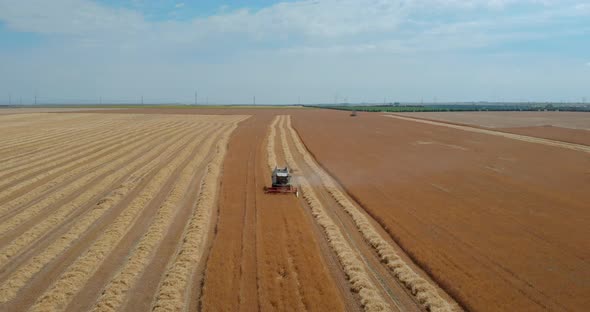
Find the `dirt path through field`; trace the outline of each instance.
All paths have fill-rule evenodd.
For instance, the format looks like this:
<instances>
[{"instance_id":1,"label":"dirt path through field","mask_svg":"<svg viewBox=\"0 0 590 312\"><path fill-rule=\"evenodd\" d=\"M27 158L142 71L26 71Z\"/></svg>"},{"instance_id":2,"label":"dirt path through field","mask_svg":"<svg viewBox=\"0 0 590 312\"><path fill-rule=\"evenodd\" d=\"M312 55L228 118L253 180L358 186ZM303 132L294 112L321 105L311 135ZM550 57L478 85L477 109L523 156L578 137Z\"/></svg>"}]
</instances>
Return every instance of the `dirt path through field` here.
<instances>
[{"instance_id":1,"label":"dirt path through field","mask_svg":"<svg viewBox=\"0 0 590 312\"><path fill-rule=\"evenodd\" d=\"M384 115L383 116L391 118L417 122L431 125L440 126L466 131L484 134L497 136L532 143L534 143L563 148L590 153L590 146L579 144L565 142L552 140L541 138L522 135L479 128L434 121L415 118L410 118L392 114Z\"/></svg>"},{"instance_id":2,"label":"dirt path through field","mask_svg":"<svg viewBox=\"0 0 590 312\"><path fill-rule=\"evenodd\" d=\"M220 197L219 215L216 234L208 260L203 289L202 309L209 311L264 311L287 310L330 311L343 310L345 305L323 259L309 221L298 205L297 199L293 195L279 196L267 195L262 192L262 187L270 182L270 172L268 167L266 141L269 126L274 114L261 114L243 123L232 138L224 165L224 174Z\"/></svg>"}]
</instances>

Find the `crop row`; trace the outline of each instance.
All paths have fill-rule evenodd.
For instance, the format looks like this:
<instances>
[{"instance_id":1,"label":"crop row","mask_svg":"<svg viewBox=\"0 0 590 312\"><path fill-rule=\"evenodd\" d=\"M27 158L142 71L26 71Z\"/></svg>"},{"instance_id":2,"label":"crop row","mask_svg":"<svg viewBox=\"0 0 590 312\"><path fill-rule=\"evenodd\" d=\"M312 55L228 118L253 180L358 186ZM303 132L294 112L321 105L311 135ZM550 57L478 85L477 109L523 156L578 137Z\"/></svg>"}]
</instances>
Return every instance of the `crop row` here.
<instances>
[{"instance_id":1,"label":"crop row","mask_svg":"<svg viewBox=\"0 0 590 312\"><path fill-rule=\"evenodd\" d=\"M200 132L197 138L192 138L182 148L181 152L168 162L162 163L163 167L155 174L143 189L107 227L97 239L90 244L86 251L75 260L57 280L37 301L31 311L57 311L65 309L75 295L87 282L93 274L126 234L145 209L149 206L153 199L162 191L162 187L168 183L175 181L175 175L193 159L202 143L202 139L207 136L208 132Z\"/></svg>"},{"instance_id":2,"label":"crop row","mask_svg":"<svg viewBox=\"0 0 590 312\"><path fill-rule=\"evenodd\" d=\"M237 123L245 118L239 116L229 130L225 131L217 141L214 156L207 166L205 174L201 182L197 201L187 225L184 230L178 251L168 265L166 272L160 284L151 308L154 312L169 311L179 311L183 310L187 302L188 293L191 287L192 278L195 269L202 259L208 234L211 229L211 219L217 199L219 180L222 170L222 166L230 136L237 126Z\"/></svg>"}]
</instances>

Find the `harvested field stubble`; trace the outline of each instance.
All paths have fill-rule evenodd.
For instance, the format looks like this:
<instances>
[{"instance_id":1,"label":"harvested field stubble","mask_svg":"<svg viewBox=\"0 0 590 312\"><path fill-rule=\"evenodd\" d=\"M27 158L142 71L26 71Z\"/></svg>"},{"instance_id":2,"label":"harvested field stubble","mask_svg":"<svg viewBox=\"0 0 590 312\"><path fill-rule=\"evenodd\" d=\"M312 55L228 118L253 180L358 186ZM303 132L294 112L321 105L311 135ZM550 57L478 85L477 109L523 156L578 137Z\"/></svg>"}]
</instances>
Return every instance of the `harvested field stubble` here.
<instances>
[{"instance_id":1,"label":"harvested field stubble","mask_svg":"<svg viewBox=\"0 0 590 312\"><path fill-rule=\"evenodd\" d=\"M0 212L0 216L4 216L18 207L28 203L42 194L63 183L70 183L67 187L60 188L59 192L53 191L50 196L45 197L43 201L35 203L36 207L57 200L75 192L79 189L84 187L86 183L103 174L110 171L118 165L124 164L120 157L129 157L141 155L142 149L150 149L146 143L158 137L161 137L173 131L179 131L173 128L159 132L155 131L147 131L145 136L138 140L126 140L99 153L98 157L88 157L93 160L82 165L76 163L69 165L63 170L54 169L37 175L31 178L11 187L4 189L0 194L5 196L0 201L3 202ZM27 189L26 195L14 198L13 193L21 189ZM45 183L31 189L26 187L40 181ZM6 185L17 179L13 177L7 181ZM52 173L62 173L52 178L51 177Z\"/></svg>"},{"instance_id":2,"label":"harvested field stubble","mask_svg":"<svg viewBox=\"0 0 590 312\"><path fill-rule=\"evenodd\" d=\"M211 224L211 216L213 208L217 199L217 193L219 186L219 179L222 169L222 164L227 148L227 144L230 135L236 127L237 121L229 130L223 133L215 148L216 152L211 161L207 166L205 175L201 183L199 198L192 215L185 229L182 241L178 252L168 267L161 283L153 305L153 311L177 311L182 310L186 303L191 282L190 278L197 265L201 260L204 249L204 244Z\"/></svg>"},{"instance_id":3,"label":"harvested field stubble","mask_svg":"<svg viewBox=\"0 0 590 312\"><path fill-rule=\"evenodd\" d=\"M59 208L56 219L61 219L67 215L82 204L87 202L96 196L99 192L119 179L127 173L125 170L116 170L122 167L123 168L135 163L134 159L149 151L149 146L144 145L151 139L147 137L143 140L136 141L132 144L126 144L126 146L118 149L116 153L106 154L110 161L107 165L91 171L97 165L92 163L86 166L82 166L81 172L91 172L66 187L53 192L42 200L32 205L26 207L19 213L12 216L0 224L0 235L14 229L26 221L31 219L45 210L51 205L63 198L71 194L75 194L79 189L90 188L78 196L71 200L65 205ZM14 209L18 205L22 205L34 197L37 193L33 191L4 205L1 213L7 213L3 210ZM68 176L73 172L78 172L77 169L63 175ZM110 174L102 179L100 177L105 174ZM53 185L54 180L47 184ZM100 181L95 181L98 177Z\"/></svg>"},{"instance_id":4,"label":"harvested field stubble","mask_svg":"<svg viewBox=\"0 0 590 312\"><path fill-rule=\"evenodd\" d=\"M190 263L194 264L193 243L206 241L210 216L225 149L229 136L245 116L117 115L88 114L50 115L38 115L0 116L2 127L12 129L25 128L31 139L19 141L17 131L9 131L14 137L4 133L0 140L12 145L8 157L25 155L21 161L12 157L2 176L13 178L15 182L0 190L11 199L2 205L1 234L10 233L10 238L0 242L0 310L24 309L30 306L30 311L60 311L65 309L98 270L104 271L106 263L112 266L105 269L113 276L104 293L96 303L96 310L119 310L127 297L133 294L133 286L152 259L153 251L158 248L167 229L179 209L193 206L191 200L198 200L194 215L187 226L184 240L192 245L182 247L173 267L184 267L185 254L191 255ZM154 211L151 224L133 245L135 249L124 262L118 264L109 260L112 252L129 233L130 228L141 229L134 225L149 210ZM208 170L199 195L195 197L189 187L204 170ZM51 146L51 156L43 161L42 148L34 153L35 145ZM85 240L86 232L98 226L100 230L91 240ZM158 297L158 306L167 309L171 303ZM56 266L55 260L71 258L71 262ZM52 130L40 134L37 122ZM53 281L35 277L49 274L57 277ZM87 140L94 140L94 144L76 137L76 133L84 133ZM22 301L26 298L36 298L36 301ZM217 148L210 152L214 142ZM54 273L46 270L60 269ZM207 167L206 162L213 157Z\"/></svg>"},{"instance_id":5,"label":"harvested field stubble","mask_svg":"<svg viewBox=\"0 0 590 312\"><path fill-rule=\"evenodd\" d=\"M42 133L38 133L40 128L23 128L14 133L7 131L6 135L10 135L13 139L2 143L2 148L0 148L0 154L3 161L0 167L2 170L8 165L20 161L20 157L27 156L39 158L40 156L50 155L54 152L64 152L63 147L78 145L86 143L93 143L92 138L97 138L102 135L107 139L106 133L117 134L122 134L114 130L112 126L116 126L120 129L125 129L132 130L136 128L133 123L126 124L133 119L117 116L110 120L99 121L93 120L85 115L73 121L67 121L71 127L64 127L54 117L49 119L53 122L46 127ZM48 154L40 155L36 152L42 147ZM1 115L0 120L4 120Z\"/></svg>"},{"instance_id":6,"label":"harvested field stubble","mask_svg":"<svg viewBox=\"0 0 590 312\"><path fill-rule=\"evenodd\" d=\"M42 146L37 147L36 150L44 149L44 155L34 152L30 155L20 153L11 161L6 161L2 163L4 169L0 171L0 178L6 182L11 182L26 176L31 173L38 174L42 172L47 175L47 171L56 168L62 170L69 168L74 168L77 163L81 163L94 157L100 156L97 152L110 148L121 142L131 142L135 139L139 139L145 135L145 129L139 128L135 129L131 128L125 133L121 133L119 129L111 129L103 131L93 131L88 135L80 134L82 143L74 145L51 142L51 145L56 152L51 154L51 148L45 148ZM12 181L6 180L7 177L12 177ZM166 124L160 125L166 130ZM0 187L4 188L7 183Z\"/></svg>"},{"instance_id":7,"label":"harvested field stubble","mask_svg":"<svg viewBox=\"0 0 590 312\"><path fill-rule=\"evenodd\" d=\"M197 173L197 171L206 157L213 143L219 138L214 135L208 138L202 145L200 150L187 167L183 169L175 185L165 201L159 208L153 221L146 233L138 243L128 259L124 265L106 287L98 301L94 311L117 311L124 302L126 293L135 283L149 262L149 258L152 252L161 242L166 232L167 228L171 222L177 209L181 204L184 198L184 195L191 191L189 187L193 178ZM222 136L228 129L221 129Z\"/></svg>"},{"instance_id":8,"label":"harvested field stubble","mask_svg":"<svg viewBox=\"0 0 590 312\"><path fill-rule=\"evenodd\" d=\"M97 220L105 213L116 205L151 171L157 168L160 163L169 159L182 147L191 140L198 139L199 135L188 136L186 132L183 132L178 135L172 137L176 143L172 145L172 143L152 150L144 156L147 159L152 158L155 154L160 156L152 160L140 170L134 172L126 181L112 191L105 197L99 200L89 213L82 216L71 226L69 231L62 235L59 240L55 241L39 254L35 256L15 270L5 282L0 287L1 298L8 300L14 297L19 289L23 287L33 275L40 271L42 267L55 258L59 254L68 248L70 244L80 236ZM14 240L0 251L0 266L4 264L14 255L23 249L39 235L47 231L44 222L35 226L29 231L24 233ZM51 225L58 225L56 222Z\"/></svg>"},{"instance_id":9,"label":"harvested field stubble","mask_svg":"<svg viewBox=\"0 0 590 312\"><path fill-rule=\"evenodd\" d=\"M158 192L158 188L169 179L170 179L177 168L190 159L200 142L196 140L190 144L152 180L144 190L114 222L105 230L103 235L79 258L70 267L62 276L37 302L30 311L52 311L63 310L67 305L77 290L83 286L91 275L124 235L142 211Z\"/></svg>"}]
</instances>

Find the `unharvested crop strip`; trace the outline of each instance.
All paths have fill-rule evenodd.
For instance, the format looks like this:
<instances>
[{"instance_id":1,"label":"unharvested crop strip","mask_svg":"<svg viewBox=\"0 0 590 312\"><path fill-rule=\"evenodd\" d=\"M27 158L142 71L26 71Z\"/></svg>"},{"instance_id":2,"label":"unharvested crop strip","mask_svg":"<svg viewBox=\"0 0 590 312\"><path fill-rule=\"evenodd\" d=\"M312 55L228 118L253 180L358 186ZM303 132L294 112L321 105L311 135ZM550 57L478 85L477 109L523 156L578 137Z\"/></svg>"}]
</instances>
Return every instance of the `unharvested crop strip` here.
<instances>
[{"instance_id":1,"label":"unharvested crop strip","mask_svg":"<svg viewBox=\"0 0 590 312\"><path fill-rule=\"evenodd\" d=\"M216 147L216 153L207 167L205 175L201 183L198 199L192 215L184 231L178 251L170 263L160 284L152 306L152 311L156 312L167 311L181 311L185 309L189 297L187 294L191 287L191 278L203 255L207 238L211 225L211 217L218 194L219 179L222 169L222 165L230 135L237 126L238 122L244 118L243 116L234 123L230 129L223 134Z\"/></svg>"},{"instance_id":2,"label":"unharvested crop strip","mask_svg":"<svg viewBox=\"0 0 590 312\"><path fill-rule=\"evenodd\" d=\"M195 141L188 144L182 152L163 168L157 174L142 191L112 223L106 228L101 236L77 259L67 269L58 279L37 301L32 307L30 311L60 311L66 308L73 297L83 286L133 225L142 212L159 192L161 188L172 176L177 169L188 161L200 144L200 141Z\"/></svg>"},{"instance_id":3,"label":"unharvested crop strip","mask_svg":"<svg viewBox=\"0 0 590 312\"><path fill-rule=\"evenodd\" d=\"M382 116L393 118L438 126L441 126L459 130L496 136L532 143L534 143L563 148L590 153L590 146L547 139L528 136L504 132L497 131L465 126L458 125L415 118L411 118L394 115L384 115Z\"/></svg>"},{"instance_id":4,"label":"unharvested crop strip","mask_svg":"<svg viewBox=\"0 0 590 312\"><path fill-rule=\"evenodd\" d=\"M337 225L328 214L318 198L313 188L305 177L301 176L298 180L304 198L310 207L312 215L323 229L327 237L328 244L335 253L340 262L353 290L358 293L361 299L361 303L365 311L388 311L390 307L386 300L382 297L374 283L370 277L362 261L347 241ZM294 170L299 169L290 150L284 128L280 128L282 146L287 164Z\"/></svg>"},{"instance_id":5,"label":"unharvested crop strip","mask_svg":"<svg viewBox=\"0 0 590 312\"><path fill-rule=\"evenodd\" d=\"M291 137L298 150L302 155L305 161L321 179L323 185L331 195L344 210L353 220L357 228L367 242L375 249L381 260L393 274L405 287L409 289L418 302L426 309L430 311L453 311L451 303L447 302L438 292L436 287L432 285L418 274L398 255L396 251L375 229L367 218L340 190L337 186L335 181L319 166L307 151L288 119L287 127Z\"/></svg>"},{"instance_id":6,"label":"unharvested crop strip","mask_svg":"<svg viewBox=\"0 0 590 312\"><path fill-rule=\"evenodd\" d=\"M203 144L199 152L191 161L187 167L183 169L178 178L176 183L166 199L161 205L147 231L134 248L127 260L115 276L104 289L93 310L97 312L110 311L118 311L124 303L128 291L135 285L149 263L153 253L164 238L168 228L172 222L177 211L177 207L182 204L185 199L185 195L191 192L190 186L193 179L205 159L217 137L216 135L211 135ZM226 129L219 129L219 133L223 133Z\"/></svg>"},{"instance_id":7,"label":"unharvested crop strip","mask_svg":"<svg viewBox=\"0 0 590 312\"><path fill-rule=\"evenodd\" d=\"M59 226L72 210L83 203L75 200L62 207L39 223L13 240L6 246L0 250L0 267L38 238ZM109 178L110 182L116 180L130 173L133 173L131 178L124 182L125 186L124 190L129 190L137 178L146 175L157 163L153 160L144 165L145 160L148 160L157 156L162 152L160 146L168 148L157 142L156 146L147 150L146 154L132 162L128 164L121 170L117 170L116 174ZM187 137L185 133L180 133L170 139L162 138L159 140L177 142L176 146L180 147L179 143L184 144L187 139L178 141L182 137ZM119 188L115 195L124 195ZM64 240L62 236L59 243L64 244ZM100 215L106 210L99 209ZM103 202L106 200L102 198L99 202ZM115 204L112 200L109 203ZM102 209L106 205L101 205ZM162 154L160 157L169 153ZM91 211L96 212L95 208ZM92 216L98 216L96 213ZM93 194L91 190L89 194Z\"/></svg>"},{"instance_id":8,"label":"unharvested crop strip","mask_svg":"<svg viewBox=\"0 0 590 312\"><path fill-rule=\"evenodd\" d=\"M106 197L100 200L92 210L74 223L69 230L58 239L45 248L42 252L32 258L15 270L5 281L0 287L0 302L8 301L15 297L20 289L25 286L28 281L46 265L65 250L97 220L101 217L109 210L117 205L131 190L137 186L146 175L164 162L168 162L170 158L175 156L188 142L201 138L204 134L196 134L192 136L186 136L186 139L179 140L173 144L163 148L166 150L142 169L144 170L135 173Z\"/></svg>"},{"instance_id":9,"label":"unharvested crop strip","mask_svg":"<svg viewBox=\"0 0 590 312\"><path fill-rule=\"evenodd\" d=\"M93 171L89 174L78 180L65 190L57 190L41 201L28 207L24 210L11 217L0 224L0 235L15 228L26 221L42 212L46 208L58 200L71 194L77 189L86 185L102 175L111 172L115 169L123 165L131 159L140 155L149 149L149 146L144 146L144 148L136 149L143 145L146 141L150 141L155 138L148 137L142 140L137 141L118 150L117 154L111 155L110 159L114 159L105 166L99 169ZM109 177L116 175L116 172L104 178L102 183L93 183L92 187L88 189L66 205L63 209L73 209L82 203L86 202L90 199L95 196L96 192L100 192L107 185L113 182Z\"/></svg>"}]
</instances>

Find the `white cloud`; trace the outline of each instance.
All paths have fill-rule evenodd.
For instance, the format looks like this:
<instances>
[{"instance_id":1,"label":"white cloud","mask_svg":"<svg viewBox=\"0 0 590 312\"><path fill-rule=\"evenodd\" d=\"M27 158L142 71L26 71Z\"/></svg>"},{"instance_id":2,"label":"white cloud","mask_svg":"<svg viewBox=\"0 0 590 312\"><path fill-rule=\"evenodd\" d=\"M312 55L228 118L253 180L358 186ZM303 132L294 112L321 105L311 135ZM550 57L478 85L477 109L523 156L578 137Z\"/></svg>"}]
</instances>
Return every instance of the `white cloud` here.
<instances>
[{"instance_id":1,"label":"white cloud","mask_svg":"<svg viewBox=\"0 0 590 312\"><path fill-rule=\"evenodd\" d=\"M578 13L584 5L566 6L567 12L551 9L540 13L519 15L514 17L472 20L464 18L443 23L421 18L421 14L431 12L453 12L478 8L498 9L517 3L530 3L553 7L559 1L549 0L438 0L395 1L371 0L307 0L280 3L257 10L242 9L236 10L222 9L217 15L185 21L148 22L139 12L127 9L117 9L101 5L89 0L56 0L52 1L36 0L23 1L15 0L0 0L0 19L12 30L39 33L83 36L85 41L92 40L97 41L114 39L117 43L124 41L130 44L135 41L158 40L165 44L183 44L209 41L213 43L226 42L243 43L247 41L257 44L264 42L277 42L304 47L322 48L328 45L340 46L353 45L365 46L370 45L379 46L379 41L403 40L403 35L410 44L420 38L430 40L443 36L461 35L463 40L488 32L511 31L510 27L525 26L554 19L559 14L572 14L572 10ZM186 5L183 1L174 6L179 9ZM413 29L419 24L423 29Z\"/></svg>"},{"instance_id":2,"label":"white cloud","mask_svg":"<svg viewBox=\"0 0 590 312\"><path fill-rule=\"evenodd\" d=\"M0 0L0 19L10 28L17 31L51 34L90 35L101 33L134 33L148 28L147 24L139 13L130 10L109 8L87 0L60 0L47 2L42 0L20 1Z\"/></svg>"},{"instance_id":3,"label":"white cloud","mask_svg":"<svg viewBox=\"0 0 590 312\"><path fill-rule=\"evenodd\" d=\"M590 6L567 0L308 0L280 3L257 10L222 8L214 15L186 20L152 21L137 10L114 8L88 0L0 0L0 21L13 31L40 33L44 39L43 46L9 57L0 50L0 68L22 72L21 80L53 90L62 90L84 94L94 92L99 81L114 94L125 95L120 86L133 93L144 87L165 94L181 93L198 85L225 95L227 87L235 91L237 99L253 91L263 96L259 86L267 86L278 94L298 93L297 86L311 93L337 93L342 85L352 90L359 86L377 93L383 93L396 83L411 91L414 84L426 87L430 77L420 75L438 70L457 71L457 79L461 78L461 71L468 73L485 66L474 61L469 68L460 68L461 62L448 67L442 59L457 57L466 51L526 40L542 40L549 36L559 37L566 29L551 30L552 23L572 22L568 18L590 15ZM515 4L534 6L535 10L506 14L502 13ZM587 27L568 27L567 31L589 33ZM166 2L178 8L189 6L187 2ZM0 89L20 79L12 79L3 83L0 79ZM580 70L579 57L572 66ZM200 81L194 73L206 73ZM406 77L407 81L401 78L392 82L393 77ZM135 0L138 10L143 2ZM548 28L538 32L539 25ZM34 71L48 74L32 75Z\"/></svg>"}]
</instances>

